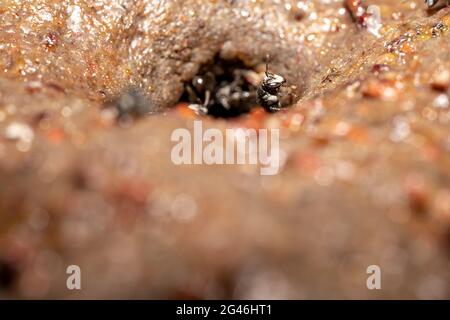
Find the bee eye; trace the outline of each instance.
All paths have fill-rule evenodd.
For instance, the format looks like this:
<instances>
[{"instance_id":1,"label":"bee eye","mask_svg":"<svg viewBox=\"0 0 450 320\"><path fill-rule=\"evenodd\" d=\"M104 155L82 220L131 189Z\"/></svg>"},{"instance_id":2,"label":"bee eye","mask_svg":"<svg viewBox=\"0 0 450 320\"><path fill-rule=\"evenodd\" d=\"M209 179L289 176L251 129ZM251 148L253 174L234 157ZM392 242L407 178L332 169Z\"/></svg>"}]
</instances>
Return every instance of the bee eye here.
<instances>
[{"instance_id":1,"label":"bee eye","mask_svg":"<svg viewBox=\"0 0 450 320\"><path fill-rule=\"evenodd\" d=\"M192 81L192 83L195 89L199 92L204 92L205 90L205 81L204 77L198 76L196 76Z\"/></svg>"}]
</instances>

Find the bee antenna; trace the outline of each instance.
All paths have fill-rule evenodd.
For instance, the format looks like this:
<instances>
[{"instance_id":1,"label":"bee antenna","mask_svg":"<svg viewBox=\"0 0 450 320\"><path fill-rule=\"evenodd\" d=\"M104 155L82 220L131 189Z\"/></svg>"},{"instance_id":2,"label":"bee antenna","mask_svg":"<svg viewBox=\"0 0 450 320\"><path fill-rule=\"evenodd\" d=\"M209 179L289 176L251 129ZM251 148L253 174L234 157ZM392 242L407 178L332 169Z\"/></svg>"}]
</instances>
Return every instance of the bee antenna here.
<instances>
[{"instance_id":1,"label":"bee antenna","mask_svg":"<svg viewBox=\"0 0 450 320\"><path fill-rule=\"evenodd\" d=\"M205 95L205 100L203 106L203 107L207 108L210 102L211 96L211 92L208 90L206 90Z\"/></svg>"}]
</instances>

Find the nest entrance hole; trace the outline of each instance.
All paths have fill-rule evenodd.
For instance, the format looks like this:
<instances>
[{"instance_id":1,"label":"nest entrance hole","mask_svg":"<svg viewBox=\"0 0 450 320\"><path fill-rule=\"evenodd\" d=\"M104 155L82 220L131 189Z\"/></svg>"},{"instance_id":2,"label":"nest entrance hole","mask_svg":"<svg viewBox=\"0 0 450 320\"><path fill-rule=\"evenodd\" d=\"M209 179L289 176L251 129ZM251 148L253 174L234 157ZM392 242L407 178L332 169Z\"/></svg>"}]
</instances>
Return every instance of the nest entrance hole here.
<instances>
[{"instance_id":1,"label":"nest entrance hole","mask_svg":"<svg viewBox=\"0 0 450 320\"><path fill-rule=\"evenodd\" d=\"M184 91L180 101L189 103L191 108L195 109L199 114L208 115L217 118L229 118L238 117L251 111L250 110L258 105L257 98L257 91L259 79L259 75L254 69L247 66L241 61L237 59L231 60L227 60L217 57L212 62L202 66L196 76L184 84Z\"/></svg>"}]
</instances>

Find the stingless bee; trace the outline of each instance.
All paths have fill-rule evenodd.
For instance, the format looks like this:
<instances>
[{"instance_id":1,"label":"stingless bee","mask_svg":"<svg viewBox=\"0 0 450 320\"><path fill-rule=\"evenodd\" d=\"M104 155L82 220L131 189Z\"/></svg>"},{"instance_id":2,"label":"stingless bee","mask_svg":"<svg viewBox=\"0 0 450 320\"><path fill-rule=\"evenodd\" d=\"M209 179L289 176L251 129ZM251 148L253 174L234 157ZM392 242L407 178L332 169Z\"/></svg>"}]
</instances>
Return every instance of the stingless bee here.
<instances>
[{"instance_id":1,"label":"stingless bee","mask_svg":"<svg viewBox=\"0 0 450 320\"><path fill-rule=\"evenodd\" d=\"M211 94L216 84L215 77L212 73L209 72L204 75L194 77L191 84L186 85L185 89L188 94L189 100L191 103L190 108L196 111L199 115L204 115L208 114L211 101ZM204 98L204 102L202 102L198 95L203 94Z\"/></svg>"},{"instance_id":2,"label":"stingless bee","mask_svg":"<svg viewBox=\"0 0 450 320\"><path fill-rule=\"evenodd\" d=\"M280 100L280 88L287 82L282 76L269 72L268 67L268 63L266 63L266 69L264 78L260 86L257 91L258 98L259 102L264 109L269 112L274 112L278 111L282 108Z\"/></svg>"}]
</instances>

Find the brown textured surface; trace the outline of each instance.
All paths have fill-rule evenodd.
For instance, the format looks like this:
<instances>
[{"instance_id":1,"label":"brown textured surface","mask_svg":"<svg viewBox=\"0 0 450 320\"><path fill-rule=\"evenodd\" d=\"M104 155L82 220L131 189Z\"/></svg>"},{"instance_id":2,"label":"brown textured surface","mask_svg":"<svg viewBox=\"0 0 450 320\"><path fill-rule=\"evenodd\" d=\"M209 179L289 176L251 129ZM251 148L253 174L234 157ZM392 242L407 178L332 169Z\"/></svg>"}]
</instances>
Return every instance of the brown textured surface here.
<instances>
[{"instance_id":1,"label":"brown textured surface","mask_svg":"<svg viewBox=\"0 0 450 320\"><path fill-rule=\"evenodd\" d=\"M427 12L422 1L365 1L380 6L383 26L379 39L353 22L342 1L209 1L205 0L129 1L24 1L2 0L0 10L0 263L14 270L0 288L0 297L39 298L133 298L449 298L450 142L448 94L450 63L450 16L447 8ZM192 127L193 117L181 106L173 108L182 93L182 84L196 74L198 67L218 54L225 58L238 58L260 71L267 53L271 58L271 69L285 76L300 98L290 110L267 116L258 111L233 121L203 119L203 127L281 127L282 133L281 147L286 160L279 176L262 177L254 166L174 166L170 160L170 135L176 127ZM102 101L132 86L143 88L155 109L168 108L166 112L140 119L125 127L119 127ZM73 293L65 288L65 267L73 263L82 267L82 291ZM366 290L366 266L374 264L382 267L382 291ZM14 137L12 128L20 128L21 138ZM440 21L443 29L433 28Z\"/></svg>"}]
</instances>

